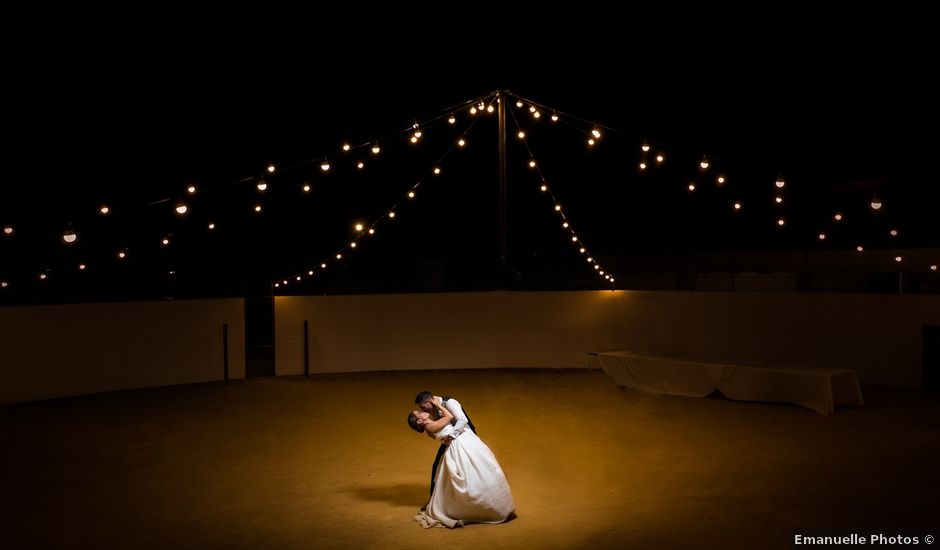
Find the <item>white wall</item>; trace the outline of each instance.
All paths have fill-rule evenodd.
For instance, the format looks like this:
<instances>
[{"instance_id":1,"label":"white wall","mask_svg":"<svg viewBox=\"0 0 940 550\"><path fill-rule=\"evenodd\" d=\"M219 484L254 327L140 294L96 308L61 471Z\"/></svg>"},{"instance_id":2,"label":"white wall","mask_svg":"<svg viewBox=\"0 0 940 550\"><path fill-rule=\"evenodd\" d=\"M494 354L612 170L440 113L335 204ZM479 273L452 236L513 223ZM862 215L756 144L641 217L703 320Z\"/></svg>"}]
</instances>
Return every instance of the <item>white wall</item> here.
<instances>
[{"instance_id":1,"label":"white wall","mask_svg":"<svg viewBox=\"0 0 940 550\"><path fill-rule=\"evenodd\" d=\"M0 404L135 388L203 382L223 379L222 323L229 324L229 375L230 379L243 378L245 372L244 307L241 299L207 300L62 305L0 308Z\"/></svg>"},{"instance_id":2,"label":"white wall","mask_svg":"<svg viewBox=\"0 0 940 550\"><path fill-rule=\"evenodd\" d=\"M774 363L853 368L863 383L920 388L922 367L922 324L940 324L940 296L860 294L626 291L502 292L479 293L280 297L275 298L277 374L300 374L303 369L303 319L309 320L310 373L387 370L452 369L510 367L553 368L588 367L591 363L588 351L629 349L707 359L759 360Z\"/></svg>"}]
</instances>

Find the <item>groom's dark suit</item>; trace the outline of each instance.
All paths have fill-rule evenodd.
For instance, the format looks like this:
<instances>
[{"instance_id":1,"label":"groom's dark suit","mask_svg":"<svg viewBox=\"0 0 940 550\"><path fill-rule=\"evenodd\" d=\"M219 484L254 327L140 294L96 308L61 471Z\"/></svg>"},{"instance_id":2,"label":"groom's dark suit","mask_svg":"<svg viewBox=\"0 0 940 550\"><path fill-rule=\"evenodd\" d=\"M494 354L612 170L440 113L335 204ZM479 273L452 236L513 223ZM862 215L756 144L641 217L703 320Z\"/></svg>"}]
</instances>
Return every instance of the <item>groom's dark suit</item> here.
<instances>
[{"instance_id":1,"label":"groom's dark suit","mask_svg":"<svg viewBox=\"0 0 940 550\"><path fill-rule=\"evenodd\" d=\"M475 427L471 421L460 403L452 397L442 396L441 398L442 406L446 407L453 413L455 417L451 422L452 425L457 426L458 422L458 415L454 408L461 413L466 419L466 426L476 433ZM431 495L433 495L436 479L436 472L443 455L447 449L448 445L443 443L440 446L432 467L430 491ZM452 406L447 406L449 401Z\"/></svg>"}]
</instances>

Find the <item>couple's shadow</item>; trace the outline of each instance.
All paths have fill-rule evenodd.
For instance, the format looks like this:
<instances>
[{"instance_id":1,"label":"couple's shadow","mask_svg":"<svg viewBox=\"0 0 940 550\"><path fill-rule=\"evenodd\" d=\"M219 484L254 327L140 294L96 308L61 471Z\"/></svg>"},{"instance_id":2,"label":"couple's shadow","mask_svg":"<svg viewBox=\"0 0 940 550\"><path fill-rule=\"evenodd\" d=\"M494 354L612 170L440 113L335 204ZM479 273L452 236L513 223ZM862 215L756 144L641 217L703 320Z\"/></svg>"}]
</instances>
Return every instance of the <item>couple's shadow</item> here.
<instances>
[{"instance_id":1,"label":"couple's shadow","mask_svg":"<svg viewBox=\"0 0 940 550\"><path fill-rule=\"evenodd\" d=\"M427 485L402 483L392 485L354 488L352 492L361 500L384 502L399 506L414 506L416 509L426 503L429 497Z\"/></svg>"}]
</instances>

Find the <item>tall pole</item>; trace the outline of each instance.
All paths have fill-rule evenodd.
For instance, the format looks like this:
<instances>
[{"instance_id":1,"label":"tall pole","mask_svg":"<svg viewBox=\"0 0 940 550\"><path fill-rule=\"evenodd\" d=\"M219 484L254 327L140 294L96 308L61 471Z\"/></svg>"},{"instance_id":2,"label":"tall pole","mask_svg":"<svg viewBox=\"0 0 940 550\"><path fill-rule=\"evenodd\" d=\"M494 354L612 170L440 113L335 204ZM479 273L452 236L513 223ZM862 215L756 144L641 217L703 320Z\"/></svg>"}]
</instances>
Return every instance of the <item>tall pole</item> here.
<instances>
[{"instance_id":1,"label":"tall pole","mask_svg":"<svg viewBox=\"0 0 940 550\"><path fill-rule=\"evenodd\" d=\"M508 95L507 90L502 90L497 94L498 100L498 120L499 142L499 216L500 238L500 265L504 268L508 267L508 233L507 210L507 169L506 146L506 114Z\"/></svg>"}]
</instances>

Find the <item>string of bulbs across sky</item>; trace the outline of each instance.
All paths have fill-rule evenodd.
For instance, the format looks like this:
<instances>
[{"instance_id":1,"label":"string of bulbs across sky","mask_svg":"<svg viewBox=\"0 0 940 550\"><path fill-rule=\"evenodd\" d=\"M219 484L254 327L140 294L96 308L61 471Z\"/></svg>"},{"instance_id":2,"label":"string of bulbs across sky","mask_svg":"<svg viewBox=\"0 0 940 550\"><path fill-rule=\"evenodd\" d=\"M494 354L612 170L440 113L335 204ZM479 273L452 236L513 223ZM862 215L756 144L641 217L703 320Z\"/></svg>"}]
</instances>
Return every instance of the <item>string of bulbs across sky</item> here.
<instances>
[{"instance_id":1,"label":"string of bulbs across sky","mask_svg":"<svg viewBox=\"0 0 940 550\"><path fill-rule=\"evenodd\" d=\"M481 116L495 113L497 103L503 99L498 91L482 97L469 100L416 119L410 127L379 138L374 138L354 145L344 141L333 158L354 158L356 170L364 170L366 158L381 155L382 145L405 135L412 145L421 142L425 131L435 123L445 121L452 126L457 123L458 115L465 111L469 114L470 122L457 139L421 178L408 188L404 198L392 205L370 223L354 222L355 237L329 257L323 259L302 273L271 281L276 289L315 275L318 270L327 269L331 263L341 261L346 254L360 246L364 239L375 234L377 225L396 219L398 206L404 201L414 201L419 186L432 176L440 176L443 159L454 150L464 148L467 142L467 134ZM613 287L616 278L598 263L574 228L536 160L519 119L525 114L535 121L541 120L544 112L551 123L562 123L583 133L588 147L598 147L605 132L622 132L614 128L554 109L514 94L509 94L510 112L516 128L516 136L525 146L529 157L528 166L535 171L540 181L539 189L551 199L552 208L561 221L562 228L568 231L570 241L586 259L596 273ZM186 196L227 189L249 181L261 195L268 189L268 179L277 172L290 171L319 161L321 173L329 173L332 169L329 156L325 155L278 169L273 163L266 166L263 175L244 178L210 189L198 190L194 184L186 187ZM650 140L643 139L640 144L640 154L634 156L637 160L637 168L641 173L664 164L666 154L663 146L654 151ZM191 209L185 200L162 199L147 206L171 203L177 216L187 216ZM787 181L779 175L774 182L774 204L782 205ZM60 237L66 246L77 242L78 234L70 223ZM708 172L711 164L709 157L703 154L698 167L702 175ZM11 224L3 225L0 237L11 238L18 232ZM875 213L883 208L883 202L876 194L868 204ZM113 214L110 205L100 205L97 215L106 216ZM837 210L832 217L833 224L845 220L843 212ZM117 260L126 260L129 248L116 251ZM726 175L718 173L713 176L719 187L725 183ZM787 224L785 216L778 216L775 221L778 228L784 228ZM736 200L730 205L735 213L743 209L743 202ZM215 231L218 225L210 220L206 222L207 231ZM697 188L694 180L687 183L688 192L694 193ZM311 193L310 183L304 183L299 190L303 193ZM827 239L827 231L819 231L817 237L821 242ZM890 237L898 237L900 231L894 226L889 231ZM261 201L252 206L255 213L263 212ZM39 280L47 280L49 269L39 272ZM88 263L81 262L76 266L80 272L89 268ZM5 289L12 285L4 278L0 283L0 288ZM170 237L162 237L161 246L170 246ZM860 253L866 249L860 242L855 249ZM897 254L894 259L899 264L904 258ZM929 269L937 272L937 264L930 264ZM366 155L355 156L359 151L367 151Z\"/></svg>"}]
</instances>

